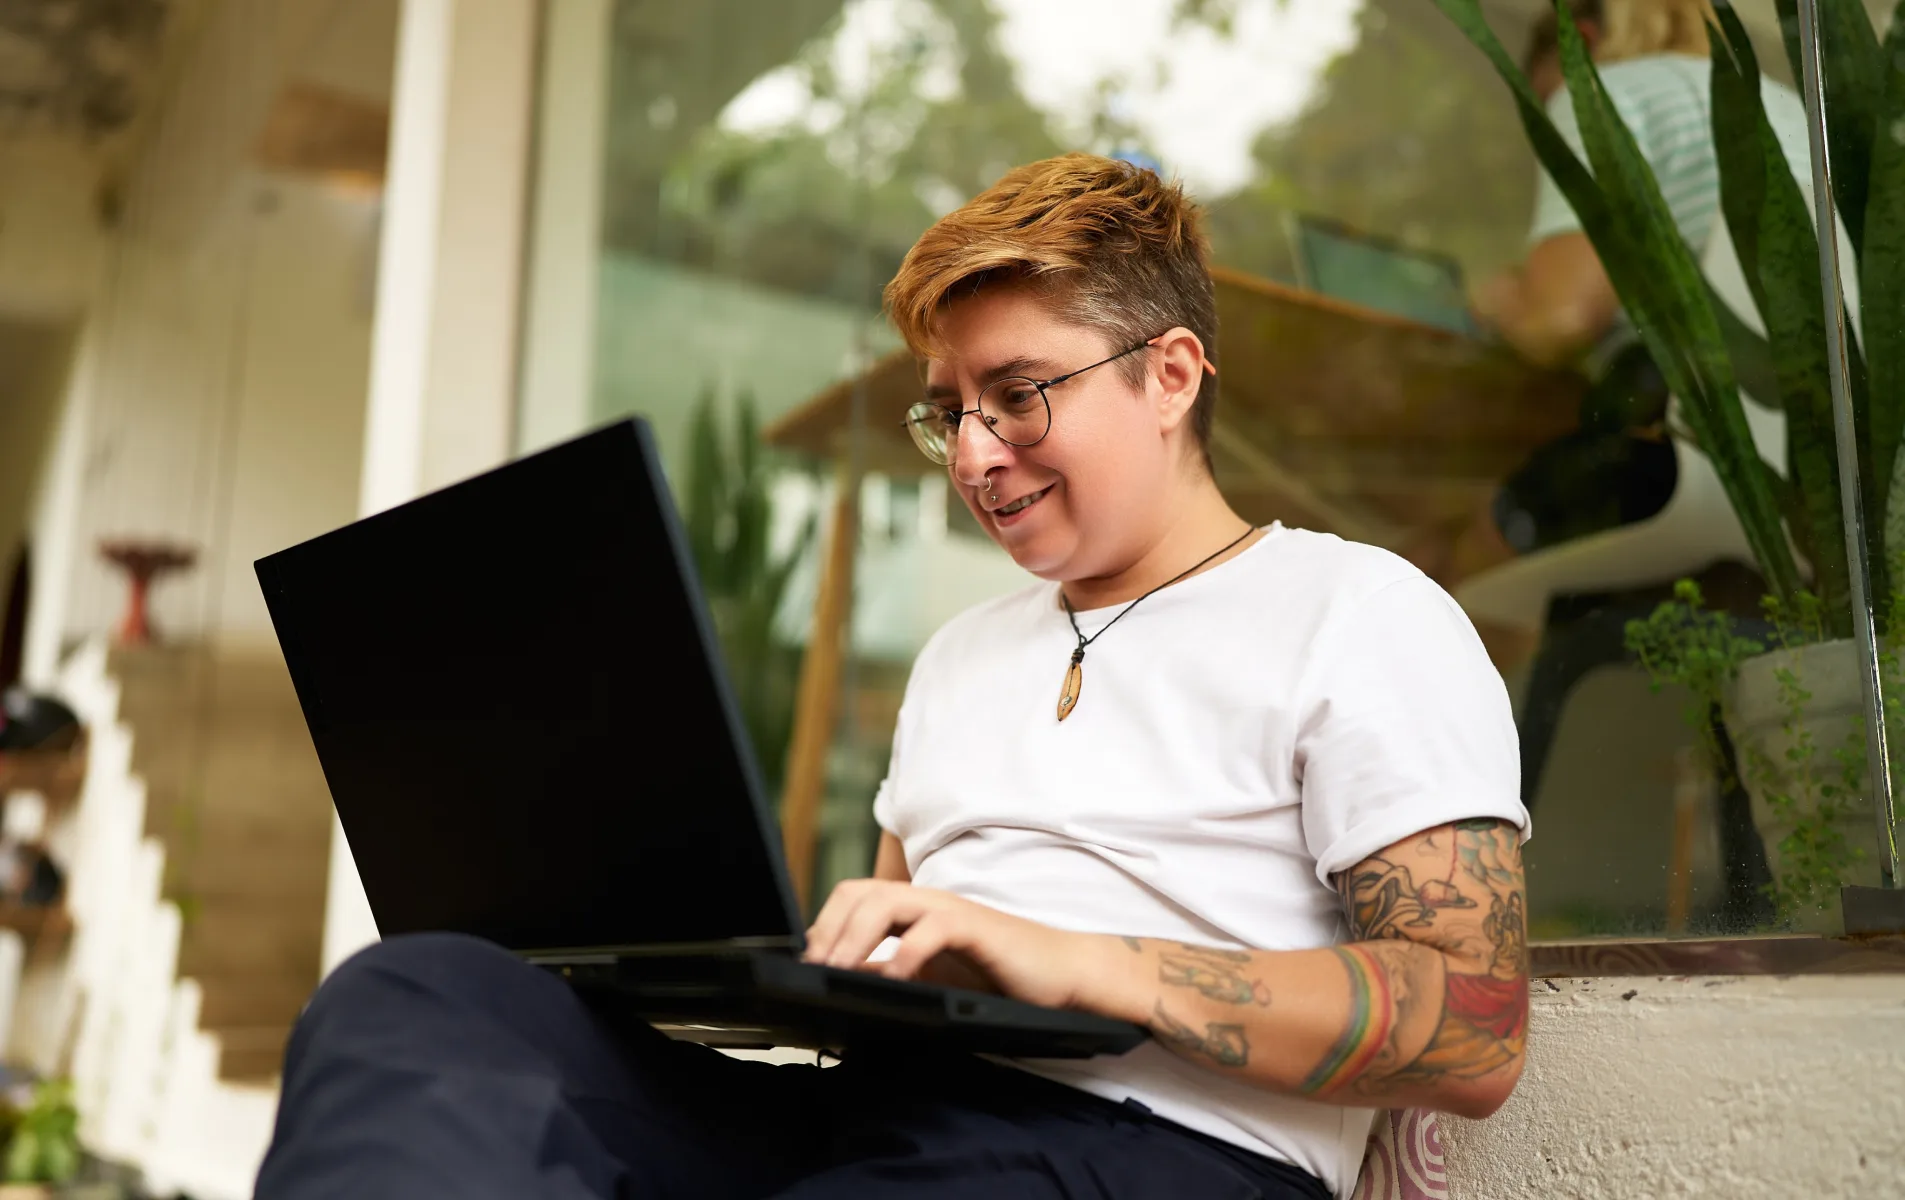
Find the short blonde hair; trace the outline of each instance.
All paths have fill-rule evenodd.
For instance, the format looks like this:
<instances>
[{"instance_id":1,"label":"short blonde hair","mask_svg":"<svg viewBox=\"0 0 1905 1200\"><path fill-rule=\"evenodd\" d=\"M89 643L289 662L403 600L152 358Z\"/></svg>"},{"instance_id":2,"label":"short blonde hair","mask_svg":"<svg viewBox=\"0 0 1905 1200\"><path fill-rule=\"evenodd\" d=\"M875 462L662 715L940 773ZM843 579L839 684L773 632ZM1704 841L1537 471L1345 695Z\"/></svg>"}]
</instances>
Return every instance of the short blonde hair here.
<instances>
[{"instance_id":1,"label":"short blonde hair","mask_svg":"<svg viewBox=\"0 0 1905 1200\"><path fill-rule=\"evenodd\" d=\"M1600 35L1593 54L1598 63L1612 63L1643 56L1663 54L1683 54L1705 57L1709 52L1709 26L1715 17L1709 0L1569 0L1576 23L1591 22L1597 26ZM1523 63L1529 66L1558 52L1557 16L1549 10L1534 27Z\"/></svg>"},{"instance_id":2,"label":"short blonde hair","mask_svg":"<svg viewBox=\"0 0 1905 1200\"><path fill-rule=\"evenodd\" d=\"M1200 209L1177 184L1164 182L1155 171L1117 160L1077 152L1021 166L928 229L913 246L884 292L886 309L909 348L924 358L943 351L937 324L946 305L996 283L1024 283L1040 288L1062 318L1106 333L1120 350L1181 325L1200 337L1208 361L1216 363L1218 323ZM1192 429L1205 459L1216 398L1216 379L1206 373L1192 411ZM1134 355L1118 363L1133 386L1144 377L1144 356Z\"/></svg>"}]
</instances>

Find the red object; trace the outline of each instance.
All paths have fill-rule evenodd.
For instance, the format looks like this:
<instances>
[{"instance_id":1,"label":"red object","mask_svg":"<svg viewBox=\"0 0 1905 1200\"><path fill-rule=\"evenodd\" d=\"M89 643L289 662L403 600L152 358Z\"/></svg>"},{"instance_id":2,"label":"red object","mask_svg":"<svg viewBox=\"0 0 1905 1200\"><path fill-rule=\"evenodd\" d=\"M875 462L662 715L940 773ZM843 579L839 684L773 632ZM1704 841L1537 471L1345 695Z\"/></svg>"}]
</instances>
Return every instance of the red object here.
<instances>
[{"instance_id":1,"label":"red object","mask_svg":"<svg viewBox=\"0 0 1905 1200\"><path fill-rule=\"evenodd\" d=\"M100 557L125 571L130 581L128 606L114 635L119 644L131 646L146 645L155 640L155 632L149 616L149 593L152 582L162 574L187 568L195 564L198 552L195 548L174 543L128 539L104 539L99 544Z\"/></svg>"}]
</instances>

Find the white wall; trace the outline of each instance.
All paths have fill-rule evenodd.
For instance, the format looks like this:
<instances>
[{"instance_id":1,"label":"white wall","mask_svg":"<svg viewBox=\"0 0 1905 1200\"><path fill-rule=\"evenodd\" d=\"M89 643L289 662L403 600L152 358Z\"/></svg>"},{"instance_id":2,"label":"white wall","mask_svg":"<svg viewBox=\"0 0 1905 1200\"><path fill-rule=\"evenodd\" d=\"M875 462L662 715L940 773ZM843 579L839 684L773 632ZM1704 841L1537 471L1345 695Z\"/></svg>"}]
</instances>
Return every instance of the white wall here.
<instances>
[{"instance_id":1,"label":"white wall","mask_svg":"<svg viewBox=\"0 0 1905 1200\"><path fill-rule=\"evenodd\" d=\"M589 425L595 357L600 221L613 7L610 0L566 0L545 7L534 154L516 450L527 453L572 436Z\"/></svg>"},{"instance_id":2,"label":"white wall","mask_svg":"<svg viewBox=\"0 0 1905 1200\"><path fill-rule=\"evenodd\" d=\"M1461 1200L1540 1196L1560 1200L1651 1200L1672 1197L1897 1197L1905 1192L1905 974L1808 978L1617 978L1535 984L1524 1081L1504 1109L1485 1122L1444 1119L1451 1196Z\"/></svg>"},{"instance_id":3,"label":"white wall","mask_svg":"<svg viewBox=\"0 0 1905 1200\"><path fill-rule=\"evenodd\" d=\"M215 7L157 114L152 137L132 169L123 216L111 232L90 293L87 331L65 426L76 445L62 448L64 477L41 499L42 510L60 513L59 527L40 531L71 550L62 578L36 601L34 643L41 647L109 627L124 603L124 582L97 560L93 547L101 536L160 536L193 544L205 551L197 570L154 591L154 620L165 636L268 637L268 620L251 574L251 559L348 521L355 515L369 357L371 268L376 242L374 200L255 171L249 156L271 103L286 81L310 76L333 82L337 71L307 60L390 62L395 6L376 3L386 19L364 21L358 0L276 0L270 5L226 3Z\"/></svg>"},{"instance_id":4,"label":"white wall","mask_svg":"<svg viewBox=\"0 0 1905 1200\"><path fill-rule=\"evenodd\" d=\"M0 140L0 316L36 320L69 321L84 308L92 293L102 257L105 238L98 219L101 167L98 157L79 141L38 136L22 140Z\"/></svg>"}]
</instances>

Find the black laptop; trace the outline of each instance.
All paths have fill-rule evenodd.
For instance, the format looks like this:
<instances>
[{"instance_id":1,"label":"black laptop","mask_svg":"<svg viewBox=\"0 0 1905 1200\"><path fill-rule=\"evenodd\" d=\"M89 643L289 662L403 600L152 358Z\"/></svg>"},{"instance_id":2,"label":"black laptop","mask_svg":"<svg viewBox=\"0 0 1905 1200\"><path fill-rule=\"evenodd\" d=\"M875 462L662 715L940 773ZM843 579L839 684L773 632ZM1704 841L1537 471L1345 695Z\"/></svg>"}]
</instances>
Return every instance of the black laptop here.
<instances>
[{"instance_id":1,"label":"black laptop","mask_svg":"<svg viewBox=\"0 0 1905 1200\"><path fill-rule=\"evenodd\" d=\"M678 1035L715 1044L829 1047L921 1041L935 1047L1041 1058L1126 1052L1147 1036L1139 1026L984 994L802 964L803 930L777 837L647 423L631 418L259 560L255 567L329 787L381 934L456 930L489 939L570 979L580 990Z\"/></svg>"}]
</instances>

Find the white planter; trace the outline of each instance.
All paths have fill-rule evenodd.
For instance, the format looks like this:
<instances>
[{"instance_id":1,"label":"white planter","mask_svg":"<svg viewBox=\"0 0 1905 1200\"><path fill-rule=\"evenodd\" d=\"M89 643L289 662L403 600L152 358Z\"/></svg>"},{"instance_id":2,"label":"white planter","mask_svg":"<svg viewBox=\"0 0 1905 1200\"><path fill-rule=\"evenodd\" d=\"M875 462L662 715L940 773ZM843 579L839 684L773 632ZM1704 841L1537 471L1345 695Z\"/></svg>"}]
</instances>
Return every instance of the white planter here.
<instances>
[{"instance_id":1,"label":"white planter","mask_svg":"<svg viewBox=\"0 0 1905 1200\"><path fill-rule=\"evenodd\" d=\"M1876 885L1879 881L1875 819L1867 768L1864 713L1858 649L1854 640L1845 639L1775 651L1745 661L1725 697L1726 720L1738 767L1776 886L1800 863L1783 843L1795 832L1791 814L1811 815L1830 805L1833 817L1816 828L1839 837L1854 859L1839 874L1838 882ZM1843 927L1837 887L1818 888L1814 903L1802 906L1792 915L1793 928L1806 932L1840 932ZM1788 669L1805 700L1783 694L1779 674ZM1805 761L1795 761L1809 738L1812 751ZM1834 788L1846 789L1848 794L1832 795Z\"/></svg>"}]
</instances>

